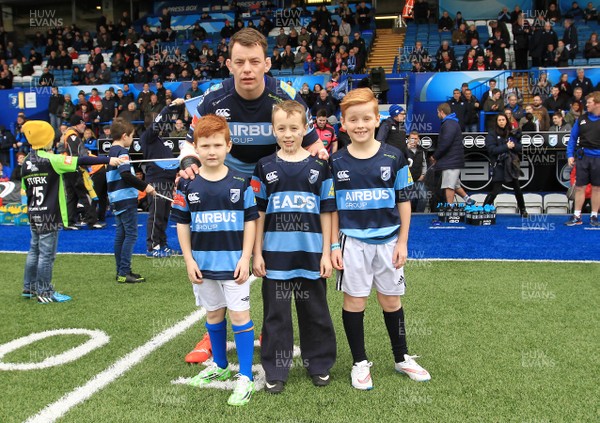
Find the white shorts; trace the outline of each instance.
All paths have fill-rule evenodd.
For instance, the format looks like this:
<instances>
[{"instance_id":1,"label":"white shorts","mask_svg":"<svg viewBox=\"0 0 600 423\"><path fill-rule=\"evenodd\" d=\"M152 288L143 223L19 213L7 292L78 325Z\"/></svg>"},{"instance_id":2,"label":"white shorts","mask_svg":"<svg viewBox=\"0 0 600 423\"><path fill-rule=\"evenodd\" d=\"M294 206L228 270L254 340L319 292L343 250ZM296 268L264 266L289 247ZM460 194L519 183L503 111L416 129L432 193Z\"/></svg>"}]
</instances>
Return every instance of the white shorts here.
<instances>
[{"instance_id":1,"label":"white shorts","mask_svg":"<svg viewBox=\"0 0 600 423\"><path fill-rule=\"evenodd\" d=\"M405 287L404 268L395 269L392 261L393 253L396 243L396 238L384 244L369 244L353 238L342 235L341 240L344 270L337 272L337 289L342 291L354 297L366 297L370 295L374 283L377 292L385 295L394 296L404 295Z\"/></svg>"},{"instance_id":2,"label":"white shorts","mask_svg":"<svg viewBox=\"0 0 600 423\"><path fill-rule=\"evenodd\" d=\"M455 189L460 187L460 177L461 169L447 169L442 171L442 178L441 189Z\"/></svg>"},{"instance_id":3,"label":"white shorts","mask_svg":"<svg viewBox=\"0 0 600 423\"><path fill-rule=\"evenodd\" d=\"M244 284L238 284L232 280L218 280L204 279L202 284L193 284L193 289L196 299L196 306L202 306L208 311L214 311L222 308L226 308L232 311L244 311L249 310L250 306L250 284L247 280Z\"/></svg>"}]
</instances>

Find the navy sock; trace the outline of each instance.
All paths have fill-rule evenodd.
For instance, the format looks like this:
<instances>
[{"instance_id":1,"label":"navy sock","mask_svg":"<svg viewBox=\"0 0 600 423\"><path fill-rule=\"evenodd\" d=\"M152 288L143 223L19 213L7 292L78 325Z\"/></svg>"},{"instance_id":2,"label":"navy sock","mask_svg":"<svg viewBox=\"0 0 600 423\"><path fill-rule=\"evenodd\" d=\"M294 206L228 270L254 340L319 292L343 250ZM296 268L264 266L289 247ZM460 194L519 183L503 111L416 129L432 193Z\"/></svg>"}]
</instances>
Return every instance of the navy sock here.
<instances>
[{"instance_id":1,"label":"navy sock","mask_svg":"<svg viewBox=\"0 0 600 423\"><path fill-rule=\"evenodd\" d=\"M406 334L403 307L393 312L383 312L385 322L388 332L395 361L397 363L404 361L404 354L408 354L408 351L406 339Z\"/></svg>"},{"instance_id":2,"label":"navy sock","mask_svg":"<svg viewBox=\"0 0 600 423\"><path fill-rule=\"evenodd\" d=\"M226 353L227 325L227 321L224 319L223 321L213 324L206 323L206 327L208 331L210 339L214 362L222 369L226 368L228 364Z\"/></svg>"},{"instance_id":3,"label":"navy sock","mask_svg":"<svg viewBox=\"0 0 600 423\"><path fill-rule=\"evenodd\" d=\"M364 340L364 311L358 312L351 312L344 310L342 312L343 324L353 358L354 364L368 359L367 358Z\"/></svg>"},{"instance_id":4,"label":"navy sock","mask_svg":"<svg viewBox=\"0 0 600 423\"><path fill-rule=\"evenodd\" d=\"M251 380L253 380L252 369L252 364L254 352L254 325L252 319L248 323L238 326L232 324L240 368L239 373L247 377Z\"/></svg>"}]
</instances>

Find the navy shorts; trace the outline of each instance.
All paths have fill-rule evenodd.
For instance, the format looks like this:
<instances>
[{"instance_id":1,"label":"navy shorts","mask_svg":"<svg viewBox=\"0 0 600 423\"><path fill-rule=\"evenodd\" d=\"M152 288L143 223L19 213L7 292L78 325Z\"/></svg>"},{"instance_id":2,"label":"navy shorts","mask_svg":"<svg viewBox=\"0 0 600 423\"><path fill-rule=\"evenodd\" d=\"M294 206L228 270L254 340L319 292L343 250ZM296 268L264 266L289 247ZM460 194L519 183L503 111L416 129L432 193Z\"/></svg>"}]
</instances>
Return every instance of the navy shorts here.
<instances>
[{"instance_id":1,"label":"navy shorts","mask_svg":"<svg viewBox=\"0 0 600 423\"><path fill-rule=\"evenodd\" d=\"M593 186L600 186L600 157L594 157L585 155L581 158L576 158L576 186L585 186L589 184Z\"/></svg>"}]
</instances>

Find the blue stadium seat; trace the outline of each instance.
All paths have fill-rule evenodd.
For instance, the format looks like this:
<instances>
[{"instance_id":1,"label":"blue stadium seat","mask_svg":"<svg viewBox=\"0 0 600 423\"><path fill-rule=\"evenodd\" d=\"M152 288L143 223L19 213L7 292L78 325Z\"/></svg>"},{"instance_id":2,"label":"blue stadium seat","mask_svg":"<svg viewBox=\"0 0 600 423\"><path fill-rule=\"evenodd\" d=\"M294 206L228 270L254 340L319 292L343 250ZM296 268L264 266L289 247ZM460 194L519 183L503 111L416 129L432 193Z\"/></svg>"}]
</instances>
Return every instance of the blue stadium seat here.
<instances>
[{"instance_id":1,"label":"blue stadium seat","mask_svg":"<svg viewBox=\"0 0 600 423\"><path fill-rule=\"evenodd\" d=\"M585 59L577 58L573 60L573 66L585 66L588 64L587 59Z\"/></svg>"},{"instance_id":2,"label":"blue stadium seat","mask_svg":"<svg viewBox=\"0 0 600 423\"><path fill-rule=\"evenodd\" d=\"M298 75L303 76L305 73L303 68L299 67L295 67L293 71L293 75Z\"/></svg>"},{"instance_id":3,"label":"blue stadium seat","mask_svg":"<svg viewBox=\"0 0 600 423\"><path fill-rule=\"evenodd\" d=\"M282 76L291 76L293 72L292 73L292 69L282 69L279 71L279 75Z\"/></svg>"},{"instance_id":4,"label":"blue stadium seat","mask_svg":"<svg viewBox=\"0 0 600 423\"><path fill-rule=\"evenodd\" d=\"M596 65L594 66L600 65L600 58L590 58L588 62L589 65Z\"/></svg>"}]
</instances>

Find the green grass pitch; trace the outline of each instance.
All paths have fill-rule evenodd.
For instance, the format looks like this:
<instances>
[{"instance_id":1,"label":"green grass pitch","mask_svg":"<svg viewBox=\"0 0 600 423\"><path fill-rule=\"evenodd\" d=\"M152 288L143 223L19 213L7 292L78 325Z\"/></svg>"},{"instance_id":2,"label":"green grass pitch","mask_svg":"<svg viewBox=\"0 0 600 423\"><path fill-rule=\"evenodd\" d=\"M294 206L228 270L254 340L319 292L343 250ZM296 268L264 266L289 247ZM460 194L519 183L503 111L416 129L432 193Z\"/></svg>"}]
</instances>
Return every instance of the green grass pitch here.
<instances>
[{"instance_id":1,"label":"green grass pitch","mask_svg":"<svg viewBox=\"0 0 600 423\"><path fill-rule=\"evenodd\" d=\"M367 352L373 363L374 390L367 392L354 391L349 382L351 359L341 321L341 295L330 282L329 302L338 340L338 360L332 371L333 382L326 388L314 388L303 368L293 367L285 392L277 397L258 391L248 406L237 409L226 404L229 392L171 384L176 378L194 376L201 367L184 364L183 358L205 331L202 321L147 356L142 362L66 414L60 422L169 422L192 421L236 422L348 422L352 421L445 422L588 422L600 420L598 377L600 366L599 315L600 265L594 264L422 261L406 265L407 295L402 299L406 312L409 350L432 375L432 381L418 384L396 373L381 311L374 296L370 300L365 320ZM43 305L19 297L25 255L2 254L0 264L3 274L0 290L2 296L0 344L40 331L64 328L100 329L110 335L110 342L75 361L48 369L23 371L0 371L1 398L0 422L21 422L98 374L164 329L171 327L195 310L191 290L181 258L153 260L135 256L133 269L147 277L148 282L137 286L115 284L113 256L58 255L53 279L57 289L74 297L70 303ZM39 362L88 340L85 336L72 335L48 338L3 356L4 363ZM259 280L252 285L252 315L258 334L263 319ZM237 361L233 352L230 361Z\"/></svg>"}]
</instances>

